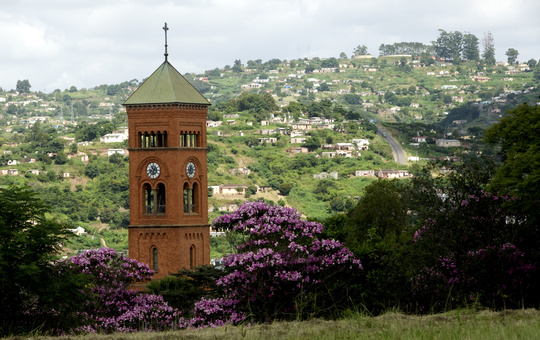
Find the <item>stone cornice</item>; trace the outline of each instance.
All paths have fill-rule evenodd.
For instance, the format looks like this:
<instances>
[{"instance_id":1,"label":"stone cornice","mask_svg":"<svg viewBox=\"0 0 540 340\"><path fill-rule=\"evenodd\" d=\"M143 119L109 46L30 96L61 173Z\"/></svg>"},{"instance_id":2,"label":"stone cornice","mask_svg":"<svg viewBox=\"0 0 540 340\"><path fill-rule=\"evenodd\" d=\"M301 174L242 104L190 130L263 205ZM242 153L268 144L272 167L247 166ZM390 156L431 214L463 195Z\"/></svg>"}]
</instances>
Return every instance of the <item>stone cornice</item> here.
<instances>
[{"instance_id":1,"label":"stone cornice","mask_svg":"<svg viewBox=\"0 0 540 340\"><path fill-rule=\"evenodd\" d=\"M125 105L127 109L139 111L143 111L166 110L207 110L210 105L182 103L173 103L169 104L143 104Z\"/></svg>"}]
</instances>

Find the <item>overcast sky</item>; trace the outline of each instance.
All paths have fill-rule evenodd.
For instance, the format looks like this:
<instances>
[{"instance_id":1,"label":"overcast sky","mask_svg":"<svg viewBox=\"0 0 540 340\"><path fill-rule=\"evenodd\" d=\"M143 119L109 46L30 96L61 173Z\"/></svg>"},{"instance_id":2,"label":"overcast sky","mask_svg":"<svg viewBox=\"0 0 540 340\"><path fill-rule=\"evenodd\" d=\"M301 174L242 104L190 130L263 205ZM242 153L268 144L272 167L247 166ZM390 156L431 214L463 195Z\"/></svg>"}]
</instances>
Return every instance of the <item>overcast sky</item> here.
<instances>
[{"instance_id":1,"label":"overcast sky","mask_svg":"<svg viewBox=\"0 0 540 340\"><path fill-rule=\"evenodd\" d=\"M438 30L469 32L481 39L488 30L493 34L497 61L505 61L507 48L515 48L519 53L518 60L540 59L540 0L459 0L449 1L427 0L185 0L178 1L108 0L77 1L73 0L2 0L0 8L0 86L5 90L15 89L17 80L29 79L33 91L51 92L57 88L63 90L72 86L86 88L148 77L164 60L164 22L168 24L169 62L182 73L201 73L207 70L233 64L237 58L245 65L248 60L291 59L310 57L337 57L344 51L349 57L356 46L366 44L370 53L378 56L379 45L400 42L420 42L428 44L439 36Z\"/></svg>"}]
</instances>

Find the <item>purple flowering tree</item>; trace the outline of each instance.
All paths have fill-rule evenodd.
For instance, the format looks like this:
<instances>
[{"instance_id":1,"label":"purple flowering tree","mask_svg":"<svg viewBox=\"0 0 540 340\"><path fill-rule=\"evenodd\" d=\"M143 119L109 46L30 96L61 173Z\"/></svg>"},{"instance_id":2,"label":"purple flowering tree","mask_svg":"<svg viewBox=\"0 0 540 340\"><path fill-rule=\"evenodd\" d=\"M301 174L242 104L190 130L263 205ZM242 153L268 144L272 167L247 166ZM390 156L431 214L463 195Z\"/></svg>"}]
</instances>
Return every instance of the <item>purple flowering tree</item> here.
<instances>
[{"instance_id":1,"label":"purple flowering tree","mask_svg":"<svg viewBox=\"0 0 540 340\"><path fill-rule=\"evenodd\" d=\"M74 332L114 332L157 331L181 327L186 324L181 318L178 311L167 305L161 296L140 293L128 288L130 284L140 281L151 279L154 272L146 265L118 253L113 249L105 248L86 251L65 261L56 262L56 267L59 277L67 272L84 275L89 281L83 293L87 296L85 310L73 311L78 317L81 325Z\"/></svg>"},{"instance_id":2,"label":"purple flowering tree","mask_svg":"<svg viewBox=\"0 0 540 340\"><path fill-rule=\"evenodd\" d=\"M224 295L221 299L203 300L196 304L195 315L190 324L194 326L204 325L215 326L230 322L238 323L248 319L252 321L266 321L299 317L328 315L332 310L343 306L347 296L340 288L346 286L348 273L362 269L360 262L353 256L352 252L337 241L317 238L323 229L320 223L303 220L295 209L271 205L260 201L244 203L236 212L218 217L212 226L217 230L235 233L240 237L236 253L225 257L223 262L227 274L218 280L217 284L224 288Z\"/></svg>"},{"instance_id":3,"label":"purple flowering tree","mask_svg":"<svg viewBox=\"0 0 540 340\"><path fill-rule=\"evenodd\" d=\"M529 292L537 279L536 264L527 245L527 233L523 217L507 206L514 199L504 196L498 196L482 190L461 200L432 218L426 220L424 224L414 235L414 241L419 252L425 254L426 264L413 279L414 296L419 305L419 309L425 311L455 308L464 303L468 304L477 302L490 307L521 307L529 301Z\"/></svg>"}]
</instances>

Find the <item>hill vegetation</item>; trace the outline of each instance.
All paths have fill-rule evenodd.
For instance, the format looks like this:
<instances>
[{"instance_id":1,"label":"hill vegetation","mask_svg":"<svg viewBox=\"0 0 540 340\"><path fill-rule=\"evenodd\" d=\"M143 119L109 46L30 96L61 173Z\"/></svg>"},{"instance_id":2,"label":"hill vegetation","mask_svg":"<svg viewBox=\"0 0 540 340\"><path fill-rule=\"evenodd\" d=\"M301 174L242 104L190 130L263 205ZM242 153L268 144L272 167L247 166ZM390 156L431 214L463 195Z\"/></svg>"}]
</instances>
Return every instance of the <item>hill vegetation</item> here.
<instances>
[{"instance_id":1,"label":"hill vegetation","mask_svg":"<svg viewBox=\"0 0 540 340\"><path fill-rule=\"evenodd\" d=\"M149 277L152 273L142 264L124 265L129 221L127 122L121 103L141 84L138 80L80 90L74 87L49 93L32 92L29 80L18 81L16 90L0 91L0 158L0 199L9 210L2 210L0 256L14 260L0 262L1 277L18 277L17 286L4 279L0 287L12 310L3 310L5 320L25 315L28 328L34 321L78 331L139 330L142 320L155 329L312 318L336 318L360 306L374 315L396 308L409 313L441 312L459 308L525 308L538 306L538 242L538 141L540 65L534 60L519 64L516 50L508 49L508 63L495 63L489 33L484 38L485 50L480 54L477 38L468 33L440 31L440 37L431 45L408 43L381 45L379 58L366 54L365 46L359 45L350 59L343 52L339 58L236 62L232 65L186 76L213 104L208 114L208 193L211 219L226 236L211 238L212 257L227 255L220 276L213 267L178 273L149 287L155 295L140 296L126 289L135 275ZM392 149L376 128L382 125L401 145L408 157L405 165L393 161ZM31 232L39 236L49 226L54 226L54 239L34 238L40 251L20 247ZM103 246L115 248L89 252L52 265L51 256L58 249L64 256ZM76 291L77 308L53 296ZM100 308L121 300L125 309ZM201 300L178 298L190 290ZM156 316L158 312L168 317L165 324ZM67 228L78 234L67 240ZM59 319L57 310L73 318Z\"/></svg>"},{"instance_id":2,"label":"hill vegetation","mask_svg":"<svg viewBox=\"0 0 540 340\"><path fill-rule=\"evenodd\" d=\"M244 65L239 59L231 66L210 70L201 75L189 74L184 75L213 103L209 112L209 186L234 185L239 188L238 195L224 195L210 191L211 220L225 212L233 210L246 199L265 199L270 202L293 206L310 218L322 219L354 207L364 188L376 178L354 176L356 170L408 169L413 173L427 160L455 156L465 150L491 152L482 145L481 138L485 129L503 117L506 110L524 101L535 102L538 91L538 68L534 60L520 65L515 59L508 63L493 63L467 52L470 36L441 30L439 40L428 46L416 43L381 45L379 58L364 54L365 48L358 46L352 59L342 53L340 58L255 61L250 60ZM101 238L119 250L126 248L124 227L129 224L127 153L108 155L110 149L126 150L127 142L105 143L99 138L113 132L125 133L126 116L121 104L141 82L134 79L115 85L103 85L90 89L58 89L52 93L32 92L29 80L18 81L16 90L0 92L0 96L5 103L0 112L0 166L4 169L0 184L30 184L52 207L56 219L84 227L89 232L72 245L73 250L99 246ZM401 165L394 162L390 147L376 131L374 123L384 124L400 142L408 155L419 161ZM353 144L354 152L335 157L337 144L366 139L370 146L361 151ZM450 148L438 146L435 140L444 138L460 139L462 147ZM451 39L460 41L465 48L458 59L452 49ZM412 143L412 137L425 136L425 142ZM116 231L109 234L108 226Z\"/></svg>"}]
</instances>

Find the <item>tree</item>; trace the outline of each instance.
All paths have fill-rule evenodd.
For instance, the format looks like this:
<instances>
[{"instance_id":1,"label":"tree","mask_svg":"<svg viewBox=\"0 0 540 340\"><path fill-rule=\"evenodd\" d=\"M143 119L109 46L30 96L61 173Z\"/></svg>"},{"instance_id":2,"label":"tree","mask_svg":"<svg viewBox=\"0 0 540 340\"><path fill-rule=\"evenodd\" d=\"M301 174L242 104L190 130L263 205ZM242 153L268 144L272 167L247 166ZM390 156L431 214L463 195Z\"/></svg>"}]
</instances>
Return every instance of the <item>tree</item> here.
<instances>
[{"instance_id":1,"label":"tree","mask_svg":"<svg viewBox=\"0 0 540 340\"><path fill-rule=\"evenodd\" d=\"M498 196L485 191L479 191L464 197L459 201L450 202L446 210L437 213L428 218L413 237L417 247L414 251L424 255L419 263L419 269L413 277L413 291L412 300L423 310L435 311L452 309L473 303L493 306L497 308L524 308L538 304L539 294L532 287L538 286L534 253L536 246L530 247L525 240L532 236L522 217L509 205L511 198L504 196ZM445 304L436 304L436 300Z\"/></svg>"},{"instance_id":2,"label":"tree","mask_svg":"<svg viewBox=\"0 0 540 340\"><path fill-rule=\"evenodd\" d=\"M56 164L60 165L65 164L68 162L68 158L65 152L61 151L57 153L54 159L55 164Z\"/></svg>"},{"instance_id":3,"label":"tree","mask_svg":"<svg viewBox=\"0 0 540 340\"><path fill-rule=\"evenodd\" d=\"M465 33L463 37L463 59L470 61L475 61L479 60L479 39L474 35L469 33Z\"/></svg>"},{"instance_id":4,"label":"tree","mask_svg":"<svg viewBox=\"0 0 540 340\"><path fill-rule=\"evenodd\" d=\"M235 59L234 64L232 68L232 71L236 73L240 73L243 72L242 67L241 60L236 60Z\"/></svg>"},{"instance_id":5,"label":"tree","mask_svg":"<svg viewBox=\"0 0 540 340\"><path fill-rule=\"evenodd\" d=\"M438 57L458 63L461 61L461 55L463 48L463 35L460 31L448 32L444 31L446 30L439 29L440 34L437 40L433 43L435 52Z\"/></svg>"},{"instance_id":6,"label":"tree","mask_svg":"<svg viewBox=\"0 0 540 340\"><path fill-rule=\"evenodd\" d=\"M13 104L9 104L7 109L6 112L11 115L13 115L17 114L18 108L17 110L17 106Z\"/></svg>"},{"instance_id":7,"label":"tree","mask_svg":"<svg viewBox=\"0 0 540 340\"><path fill-rule=\"evenodd\" d=\"M48 142L45 148L46 148L46 152L57 153L63 151L65 147L64 142L62 139L58 138L54 138Z\"/></svg>"},{"instance_id":8,"label":"tree","mask_svg":"<svg viewBox=\"0 0 540 340\"><path fill-rule=\"evenodd\" d=\"M349 224L351 229L350 238L347 242L352 248L353 244L359 245L367 240L370 232L370 230L382 239L389 237L399 237L406 224L407 218L406 189L396 180L379 180L366 187L364 196L360 198L357 205L349 211L348 216Z\"/></svg>"},{"instance_id":9,"label":"tree","mask_svg":"<svg viewBox=\"0 0 540 340\"><path fill-rule=\"evenodd\" d=\"M535 79L540 81L540 63L537 63L535 69L534 67L533 76Z\"/></svg>"},{"instance_id":10,"label":"tree","mask_svg":"<svg viewBox=\"0 0 540 340\"><path fill-rule=\"evenodd\" d=\"M0 335L4 335L29 331L54 317L49 313L51 308L56 308L58 314L63 310L62 306L69 300L76 306L77 291L81 286L72 287L73 280L62 280L55 271L52 265L64 242L72 233L67 230L65 225L46 219L45 214L50 211L30 188L13 186L0 190L0 257L0 317L2 325L0 329Z\"/></svg>"},{"instance_id":11,"label":"tree","mask_svg":"<svg viewBox=\"0 0 540 340\"><path fill-rule=\"evenodd\" d=\"M340 55L340 59L347 59L347 56L345 52L341 52Z\"/></svg>"},{"instance_id":12,"label":"tree","mask_svg":"<svg viewBox=\"0 0 540 340\"><path fill-rule=\"evenodd\" d=\"M92 179L98 176L99 176L100 173L98 165L94 163L90 163L86 165L85 170L85 175Z\"/></svg>"},{"instance_id":13,"label":"tree","mask_svg":"<svg viewBox=\"0 0 540 340\"><path fill-rule=\"evenodd\" d=\"M510 195L520 199L519 204L529 215L529 222L539 222L540 202L537 197L540 190L540 154L540 135L536 132L540 125L540 105L530 106L525 103L520 105L512 110L496 124L490 127L483 136L485 141L493 144L497 143L501 145L500 154L504 163L496 172L490 184L490 190L502 194Z\"/></svg>"},{"instance_id":14,"label":"tree","mask_svg":"<svg viewBox=\"0 0 540 340\"><path fill-rule=\"evenodd\" d=\"M24 80L18 80L16 86L16 91L20 93L29 93L30 91L31 86L28 80L26 79Z\"/></svg>"},{"instance_id":15,"label":"tree","mask_svg":"<svg viewBox=\"0 0 540 340\"><path fill-rule=\"evenodd\" d=\"M495 53L494 38L491 32L489 30L488 32L484 34L484 36L482 40L483 50L482 57L487 64L490 65L495 65L496 60L495 59Z\"/></svg>"},{"instance_id":16,"label":"tree","mask_svg":"<svg viewBox=\"0 0 540 340\"><path fill-rule=\"evenodd\" d=\"M353 56L361 55L365 55L369 54L368 51L367 47L364 45L358 45L353 51Z\"/></svg>"},{"instance_id":17,"label":"tree","mask_svg":"<svg viewBox=\"0 0 540 340\"><path fill-rule=\"evenodd\" d=\"M512 65L517 62L517 60L519 53L516 49L512 48L509 48L505 53L506 56L509 64Z\"/></svg>"},{"instance_id":18,"label":"tree","mask_svg":"<svg viewBox=\"0 0 540 340\"><path fill-rule=\"evenodd\" d=\"M319 138L315 136L311 136L310 138L306 139L306 141L301 145L304 147L308 148L309 151L313 151L321 147L321 143Z\"/></svg>"},{"instance_id":19,"label":"tree","mask_svg":"<svg viewBox=\"0 0 540 340\"><path fill-rule=\"evenodd\" d=\"M294 186L294 184L292 183L281 183L278 188L280 195L286 196L289 195L289 194L291 190Z\"/></svg>"},{"instance_id":20,"label":"tree","mask_svg":"<svg viewBox=\"0 0 540 340\"><path fill-rule=\"evenodd\" d=\"M70 154L77 154L78 152L78 147L77 142L76 144L75 142L71 144L69 148L70 150Z\"/></svg>"},{"instance_id":21,"label":"tree","mask_svg":"<svg viewBox=\"0 0 540 340\"><path fill-rule=\"evenodd\" d=\"M106 248L88 250L65 261L58 261L54 266L59 273L66 272L83 276L89 281L82 292L87 303L84 309L73 309L63 315L74 315L81 324L76 330L81 331L99 333L149 331L160 331L178 328L184 324L177 310L171 307L159 296L148 294L142 294L128 287L135 283L151 279L154 273L147 265L118 253L114 249ZM69 332L69 328L62 331Z\"/></svg>"},{"instance_id":22,"label":"tree","mask_svg":"<svg viewBox=\"0 0 540 340\"><path fill-rule=\"evenodd\" d=\"M537 64L537 61L535 59L531 58L528 62L527 60L527 65L528 65L530 69L534 69Z\"/></svg>"},{"instance_id":23,"label":"tree","mask_svg":"<svg viewBox=\"0 0 540 340\"><path fill-rule=\"evenodd\" d=\"M163 299L172 307L181 311L184 316L189 315L193 310L195 303L203 298L216 298L223 293L221 288L216 285L217 280L225 273L221 266L205 265L194 268L193 270L188 269L184 269L158 280L151 280L147 287L152 294L163 296Z\"/></svg>"},{"instance_id":24,"label":"tree","mask_svg":"<svg viewBox=\"0 0 540 340\"><path fill-rule=\"evenodd\" d=\"M337 315L349 305L352 288L353 276L362 268L351 252L337 241L319 238L323 226L319 223L302 220L299 213L295 209L259 202L245 202L236 212L216 218L213 224L214 229L237 235L236 254L225 256L223 263L227 274L218 279L217 285L223 287L225 293L218 299L202 300L196 304L195 313L196 326L202 324L213 326L222 325L228 322L239 323L248 318L256 322L284 319L291 319Z\"/></svg>"}]
</instances>

